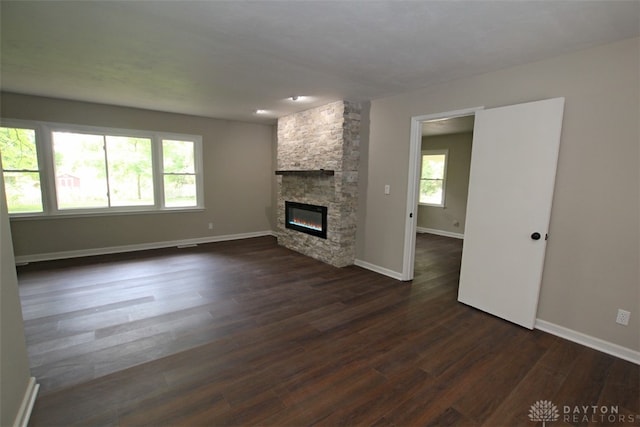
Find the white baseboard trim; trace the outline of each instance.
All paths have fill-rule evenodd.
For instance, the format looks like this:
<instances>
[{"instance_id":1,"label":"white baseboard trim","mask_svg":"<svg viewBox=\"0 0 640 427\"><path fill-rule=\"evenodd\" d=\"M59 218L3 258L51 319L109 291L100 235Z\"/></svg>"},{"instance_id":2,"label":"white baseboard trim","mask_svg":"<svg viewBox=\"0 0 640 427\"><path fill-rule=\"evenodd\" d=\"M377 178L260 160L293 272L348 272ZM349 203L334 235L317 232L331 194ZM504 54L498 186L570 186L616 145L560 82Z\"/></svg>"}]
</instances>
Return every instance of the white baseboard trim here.
<instances>
[{"instance_id":1,"label":"white baseboard trim","mask_svg":"<svg viewBox=\"0 0 640 427\"><path fill-rule=\"evenodd\" d=\"M17 265L33 262L72 258L99 255L111 254L172 247L188 247L200 244L243 239L267 236L275 236L274 231L268 230L266 231L253 232L227 235L223 235L199 238L170 241L156 242L141 244L117 246L79 250L55 252L29 255L19 256L14 257Z\"/></svg>"},{"instance_id":2,"label":"white baseboard trim","mask_svg":"<svg viewBox=\"0 0 640 427\"><path fill-rule=\"evenodd\" d=\"M16 416L13 426L16 427L27 427L36 398L40 385L36 381L35 377L30 377L19 410L18 414Z\"/></svg>"},{"instance_id":3,"label":"white baseboard trim","mask_svg":"<svg viewBox=\"0 0 640 427\"><path fill-rule=\"evenodd\" d=\"M398 272L373 264L360 260L356 259L354 262L355 265L366 269L392 278L398 280L402 280L402 273Z\"/></svg>"},{"instance_id":4,"label":"white baseboard trim","mask_svg":"<svg viewBox=\"0 0 640 427\"><path fill-rule=\"evenodd\" d=\"M456 233L447 231L428 228L421 227L417 227L416 230L419 233L427 233L446 237L450 237L460 239L464 239L464 234L460 233Z\"/></svg>"},{"instance_id":5,"label":"white baseboard trim","mask_svg":"<svg viewBox=\"0 0 640 427\"><path fill-rule=\"evenodd\" d=\"M581 333L537 318L534 327L540 330L551 334L611 355L630 362L640 365L640 352Z\"/></svg>"}]
</instances>

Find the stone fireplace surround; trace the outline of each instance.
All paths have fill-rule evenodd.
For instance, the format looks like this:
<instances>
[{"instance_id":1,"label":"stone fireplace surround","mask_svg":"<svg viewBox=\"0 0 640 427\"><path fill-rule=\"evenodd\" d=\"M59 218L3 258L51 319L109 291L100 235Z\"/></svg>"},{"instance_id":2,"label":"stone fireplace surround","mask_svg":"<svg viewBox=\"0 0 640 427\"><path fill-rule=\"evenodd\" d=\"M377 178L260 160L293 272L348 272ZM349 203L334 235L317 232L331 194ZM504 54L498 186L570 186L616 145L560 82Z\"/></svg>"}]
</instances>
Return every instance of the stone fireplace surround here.
<instances>
[{"instance_id":1,"label":"stone fireplace surround","mask_svg":"<svg viewBox=\"0 0 640 427\"><path fill-rule=\"evenodd\" d=\"M344 101L339 101L327 105L280 118L277 127L277 238L280 245L338 267L354 264L358 197L358 175L361 111L361 104ZM285 227L285 200L328 207L327 240L306 234Z\"/></svg>"}]
</instances>

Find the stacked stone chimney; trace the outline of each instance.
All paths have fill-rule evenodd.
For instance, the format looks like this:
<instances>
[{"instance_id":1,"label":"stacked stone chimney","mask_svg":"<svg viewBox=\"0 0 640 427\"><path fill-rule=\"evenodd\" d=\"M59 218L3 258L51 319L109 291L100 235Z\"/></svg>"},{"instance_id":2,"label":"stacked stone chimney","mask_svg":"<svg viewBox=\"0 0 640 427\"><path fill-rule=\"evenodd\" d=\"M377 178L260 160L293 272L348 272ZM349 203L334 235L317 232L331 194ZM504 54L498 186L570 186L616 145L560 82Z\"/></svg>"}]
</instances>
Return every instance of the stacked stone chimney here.
<instances>
[{"instance_id":1,"label":"stacked stone chimney","mask_svg":"<svg viewBox=\"0 0 640 427\"><path fill-rule=\"evenodd\" d=\"M355 259L356 215L358 196L358 174L361 108L360 104L344 101L339 101L327 105L280 118L277 127L277 171L334 171L334 175L320 174L299 175L289 174L278 175L277 235L279 244L337 267L341 267L353 264ZM285 227L285 200L328 207L327 240L306 234Z\"/></svg>"}]
</instances>

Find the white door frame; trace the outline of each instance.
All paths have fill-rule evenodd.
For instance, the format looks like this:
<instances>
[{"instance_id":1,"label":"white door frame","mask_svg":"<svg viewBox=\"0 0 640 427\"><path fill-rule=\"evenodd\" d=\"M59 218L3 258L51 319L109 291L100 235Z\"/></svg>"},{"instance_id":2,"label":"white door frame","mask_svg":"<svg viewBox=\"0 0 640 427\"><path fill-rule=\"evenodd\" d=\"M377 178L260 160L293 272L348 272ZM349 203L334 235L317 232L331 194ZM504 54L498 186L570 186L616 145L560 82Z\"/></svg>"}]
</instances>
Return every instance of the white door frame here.
<instances>
[{"instance_id":1,"label":"white door frame","mask_svg":"<svg viewBox=\"0 0 640 427\"><path fill-rule=\"evenodd\" d=\"M422 122L474 115L477 111L485 109L483 105L478 107L470 108L434 114L415 116L411 117L411 127L409 161L406 216L403 257L403 267L401 280L406 281L412 280L414 276L415 251L417 220L417 212L419 197L419 185L421 156L422 134Z\"/></svg>"}]
</instances>

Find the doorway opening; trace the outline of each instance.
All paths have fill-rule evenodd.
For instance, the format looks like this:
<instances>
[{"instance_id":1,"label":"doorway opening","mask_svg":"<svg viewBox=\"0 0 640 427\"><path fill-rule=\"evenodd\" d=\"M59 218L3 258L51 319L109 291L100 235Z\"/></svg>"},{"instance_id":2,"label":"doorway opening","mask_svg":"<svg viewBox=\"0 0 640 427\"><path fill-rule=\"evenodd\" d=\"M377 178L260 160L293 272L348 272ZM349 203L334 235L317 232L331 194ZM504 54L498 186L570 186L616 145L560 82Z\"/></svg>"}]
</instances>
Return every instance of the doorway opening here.
<instances>
[{"instance_id":1,"label":"doorway opening","mask_svg":"<svg viewBox=\"0 0 640 427\"><path fill-rule=\"evenodd\" d=\"M530 329L534 327L545 259L546 239L540 238L548 232L550 220L565 98L555 98L493 108L475 112L472 154L464 231L464 245L461 262L458 292L458 301ZM415 238L418 189L418 175L423 123L430 120L455 116L443 114L438 117L423 116L412 120L411 158L409 180L412 192L407 194L409 217L406 221L405 236L405 271L408 280L412 278L415 255Z\"/></svg>"},{"instance_id":2,"label":"doorway opening","mask_svg":"<svg viewBox=\"0 0 640 427\"><path fill-rule=\"evenodd\" d=\"M444 236L460 238L463 236L464 223L466 215L466 194L468 187L468 166L464 164L470 164L472 136L475 113L484 107L477 107L466 109L413 117L411 123L410 160L409 166L407 207L408 217L405 228L405 241L402 280L412 280L414 276L416 253L417 232L428 232ZM431 151L446 152L446 174L431 174L427 170L423 175L423 152L437 147L441 149ZM466 141L467 147L460 152L455 149L455 154L458 159L456 164L449 164L452 152L451 147L452 141L447 141L448 138L435 138L447 134L466 134L460 139ZM457 176L454 180L454 196L448 194L447 186L452 187L447 181L452 165ZM427 203L435 191L442 194L441 203ZM435 146L429 147L429 139L438 139ZM465 159L460 167L460 158ZM442 183L437 181L441 175ZM452 202L456 208L452 210ZM466 174L466 179L460 177ZM431 170L438 169L437 165ZM429 219L429 211L432 215Z\"/></svg>"},{"instance_id":3,"label":"doorway opening","mask_svg":"<svg viewBox=\"0 0 640 427\"><path fill-rule=\"evenodd\" d=\"M416 245L414 259L414 283L428 282L432 279L459 275L462 252L462 241L464 234L473 135L474 115L422 121L421 158L418 186L418 204L416 208ZM456 289L459 284L455 279Z\"/></svg>"}]
</instances>

